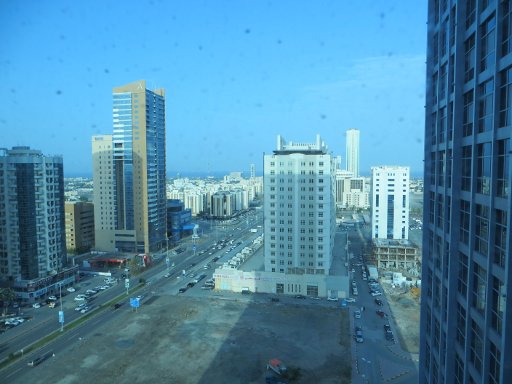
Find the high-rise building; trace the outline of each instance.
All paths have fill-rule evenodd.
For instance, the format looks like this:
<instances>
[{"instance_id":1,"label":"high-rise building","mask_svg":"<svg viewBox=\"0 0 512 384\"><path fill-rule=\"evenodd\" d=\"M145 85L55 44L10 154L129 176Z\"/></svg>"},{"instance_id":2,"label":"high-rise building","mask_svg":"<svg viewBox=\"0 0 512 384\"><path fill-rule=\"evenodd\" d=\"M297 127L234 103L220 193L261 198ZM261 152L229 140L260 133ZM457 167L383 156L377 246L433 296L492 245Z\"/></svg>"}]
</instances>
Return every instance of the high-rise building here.
<instances>
[{"instance_id":1,"label":"high-rise building","mask_svg":"<svg viewBox=\"0 0 512 384\"><path fill-rule=\"evenodd\" d=\"M76 253L86 252L94 247L94 205L89 202L65 202L65 216L66 244L67 250Z\"/></svg>"},{"instance_id":2,"label":"high-rise building","mask_svg":"<svg viewBox=\"0 0 512 384\"><path fill-rule=\"evenodd\" d=\"M380 239L408 239L409 221L409 167L387 166L380 166L378 167L372 167L372 179L371 183L372 201L371 207L372 213L372 237Z\"/></svg>"},{"instance_id":3,"label":"high-rise building","mask_svg":"<svg viewBox=\"0 0 512 384\"><path fill-rule=\"evenodd\" d=\"M508 1L443 1L429 0L426 109L424 210L419 383L512 383L512 332L510 312L512 293L511 223L512 205L511 189L512 83L512 3Z\"/></svg>"},{"instance_id":4,"label":"high-rise building","mask_svg":"<svg viewBox=\"0 0 512 384\"><path fill-rule=\"evenodd\" d=\"M151 253L163 248L166 244L166 222L165 133L165 104L164 89L152 91L147 89L144 80L113 89L113 135L100 135L92 137L95 222L96 249L107 251L120 251L140 253Z\"/></svg>"},{"instance_id":5,"label":"high-rise building","mask_svg":"<svg viewBox=\"0 0 512 384\"><path fill-rule=\"evenodd\" d=\"M336 163L334 158L329 152L324 142L317 136L316 143L286 143L282 136L277 137L277 148L272 154L264 156L264 221L265 270L269 272L278 272L294 274L329 274L332 257L335 229L335 177Z\"/></svg>"},{"instance_id":6,"label":"high-rise building","mask_svg":"<svg viewBox=\"0 0 512 384\"><path fill-rule=\"evenodd\" d=\"M14 288L18 297L28 300L33 300L43 295L52 288L52 283L61 282L66 264L66 246L65 237L63 160L61 156L46 156L40 151L24 147L14 147L10 149L0 149L0 218L0 281ZM73 271L64 284L74 281Z\"/></svg>"},{"instance_id":7,"label":"high-rise building","mask_svg":"<svg viewBox=\"0 0 512 384\"><path fill-rule=\"evenodd\" d=\"M360 131L356 129L350 129L346 131L346 170L353 173L353 177L359 177L359 145Z\"/></svg>"}]
</instances>

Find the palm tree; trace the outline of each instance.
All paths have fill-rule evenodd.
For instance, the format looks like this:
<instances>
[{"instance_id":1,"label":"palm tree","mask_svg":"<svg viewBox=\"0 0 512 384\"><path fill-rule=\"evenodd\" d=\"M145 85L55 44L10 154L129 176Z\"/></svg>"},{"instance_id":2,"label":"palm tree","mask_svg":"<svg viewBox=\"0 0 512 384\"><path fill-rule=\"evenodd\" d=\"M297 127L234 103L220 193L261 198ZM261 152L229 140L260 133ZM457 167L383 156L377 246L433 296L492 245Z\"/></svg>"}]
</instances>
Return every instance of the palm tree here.
<instances>
[{"instance_id":1,"label":"palm tree","mask_svg":"<svg viewBox=\"0 0 512 384\"><path fill-rule=\"evenodd\" d=\"M0 299L3 303L3 316L5 316L7 311L7 309L10 303L15 300L16 296L14 292L11 288L0 288Z\"/></svg>"}]
</instances>

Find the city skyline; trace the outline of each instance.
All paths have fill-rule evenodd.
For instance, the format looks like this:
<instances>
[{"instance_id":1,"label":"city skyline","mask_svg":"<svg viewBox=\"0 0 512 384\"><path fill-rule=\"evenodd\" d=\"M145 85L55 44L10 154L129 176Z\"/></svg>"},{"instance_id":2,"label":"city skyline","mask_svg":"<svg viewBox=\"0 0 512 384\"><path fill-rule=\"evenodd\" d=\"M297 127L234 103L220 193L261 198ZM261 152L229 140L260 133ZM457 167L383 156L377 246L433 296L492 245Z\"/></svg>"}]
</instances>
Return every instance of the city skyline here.
<instances>
[{"instance_id":1,"label":"city skyline","mask_svg":"<svg viewBox=\"0 0 512 384\"><path fill-rule=\"evenodd\" d=\"M44 154L63 154L65 175L91 175L92 161L87 143L91 136L110 130L112 124L110 90L113 86L147 78L149 88L163 87L169 91L166 113L168 119L167 164L168 175L199 172L206 174L231 170L233 163L248 176L252 162L258 175L262 174L261 154L270 152L277 133L303 140L318 133L329 143L334 155L344 155L344 133L349 127L357 126L366 139L361 144L361 174L368 174L374 164L401 164L411 166L412 175L422 172L423 121L426 8L400 1L381 6L373 4L326 2L322 8L303 2L299 8L290 2L256 4L243 8L225 3L198 6L161 4L143 7L128 2L121 18L112 18L114 10L106 3L76 4L69 8L59 1L44 5L3 4L0 20L8 38L0 61L5 91L0 94L3 110L0 126L0 139L4 147L27 145L40 149ZM139 34L125 25L144 25L145 33ZM357 34L360 39L346 39ZM368 23L354 22L366 18Z\"/></svg>"}]
</instances>

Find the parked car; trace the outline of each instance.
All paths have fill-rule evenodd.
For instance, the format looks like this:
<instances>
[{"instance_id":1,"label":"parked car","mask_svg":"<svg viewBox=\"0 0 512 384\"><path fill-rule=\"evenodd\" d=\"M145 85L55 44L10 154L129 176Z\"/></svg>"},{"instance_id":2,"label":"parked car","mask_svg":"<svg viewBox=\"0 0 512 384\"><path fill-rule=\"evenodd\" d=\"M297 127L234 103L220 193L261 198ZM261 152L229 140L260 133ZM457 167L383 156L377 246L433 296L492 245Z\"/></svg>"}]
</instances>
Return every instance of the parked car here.
<instances>
[{"instance_id":1,"label":"parked car","mask_svg":"<svg viewBox=\"0 0 512 384\"><path fill-rule=\"evenodd\" d=\"M354 311L354 316L356 319L360 319L361 317L361 312L359 310L355 310L357 311Z\"/></svg>"},{"instance_id":2,"label":"parked car","mask_svg":"<svg viewBox=\"0 0 512 384\"><path fill-rule=\"evenodd\" d=\"M68 292L72 293L76 291L75 288L71 287L68 287L67 290Z\"/></svg>"},{"instance_id":3,"label":"parked car","mask_svg":"<svg viewBox=\"0 0 512 384\"><path fill-rule=\"evenodd\" d=\"M385 317L386 315L386 313L385 312L381 310L377 310L376 313L377 315L381 317Z\"/></svg>"},{"instance_id":4,"label":"parked car","mask_svg":"<svg viewBox=\"0 0 512 384\"><path fill-rule=\"evenodd\" d=\"M181 293L183 293L187 291L188 287L183 287L181 288L180 288L178 292Z\"/></svg>"},{"instance_id":5,"label":"parked car","mask_svg":"<svg viewBox=\"0 0 512 384\"><path fill-rule=\"evenodd\" d=\"M383 306L383 303L381 299L376 298L375 301L376 304L380 306Z\"/></svg>"},{"instance_id":6,"label":"parked car","mask_svg":"<svg viewBox=\"0 0 512 384\"><path fill-rule=\"evenodd\" d=\"M298 294L294 296L295 298L300 299L306 299L306 296L299 294Z\"/></svg>"},{"instance_id":7,"label":"parked car","mask_svg":"<svg viewBox=\"0 0 512 384\"><path fill-rule=\"evenodd\" d=\"M352 303L356 302L356 299L354 298L347 298L344 300L348 303Z\"/></svg>"},{"instance_id":8,"label":"parked car","mask_svg":"<svg viewBox=\"0 0 512 384\"><path fill-rule=\"evenodd\" d=\"M37 309L41 307L42 306L38 303L35 303L31 306L36 309Z\"/></svg>"},{"instance_id":9,"label":"parked car","mask_svg":"<svg viewBox=\"0 0 512 384\"><path fill-rule=\"evenodd\" d=\"M360 327L356 326L355 329L355 338L356 342L361 343L365 342L364 341L362 329Z\"/></svg>"},{"instance_id":10,"label":"parked car","mask_svg":"<svg viewBox=\"0 0 512 384\"><path fill-rule=\"evenodd\" d=\"M328 296L327 299L329 301L338 301L338 297L336 297Z\"/></svg>"}]
</instances>

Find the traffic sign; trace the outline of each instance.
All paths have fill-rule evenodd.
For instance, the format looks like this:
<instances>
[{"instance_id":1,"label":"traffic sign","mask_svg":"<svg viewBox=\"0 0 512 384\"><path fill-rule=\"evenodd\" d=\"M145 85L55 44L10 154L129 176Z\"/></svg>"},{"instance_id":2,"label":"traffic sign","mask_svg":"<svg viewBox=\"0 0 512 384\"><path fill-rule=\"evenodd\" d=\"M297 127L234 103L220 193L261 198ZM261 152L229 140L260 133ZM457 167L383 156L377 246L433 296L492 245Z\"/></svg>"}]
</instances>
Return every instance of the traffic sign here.
<instances>
[{"instance_id":1,"label":"traffic sign","mask_svg":"<svg viewBox=\"0 0 512 384\"><path fill-rule=\"evenodd\" d=\"M140 307L140 302L139 298L130 298L130 305L132 308L136 308Z\"/></svg>"}]
</instances>

